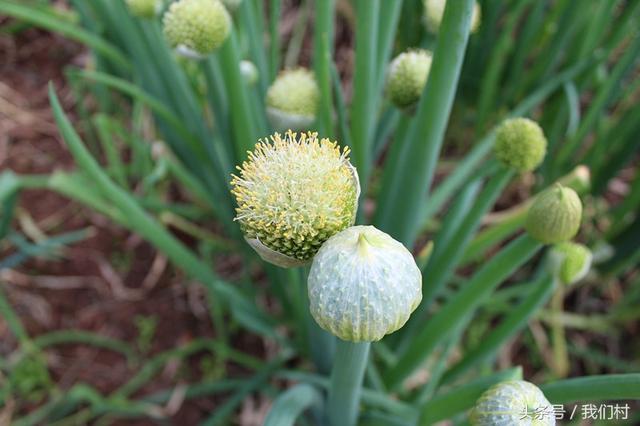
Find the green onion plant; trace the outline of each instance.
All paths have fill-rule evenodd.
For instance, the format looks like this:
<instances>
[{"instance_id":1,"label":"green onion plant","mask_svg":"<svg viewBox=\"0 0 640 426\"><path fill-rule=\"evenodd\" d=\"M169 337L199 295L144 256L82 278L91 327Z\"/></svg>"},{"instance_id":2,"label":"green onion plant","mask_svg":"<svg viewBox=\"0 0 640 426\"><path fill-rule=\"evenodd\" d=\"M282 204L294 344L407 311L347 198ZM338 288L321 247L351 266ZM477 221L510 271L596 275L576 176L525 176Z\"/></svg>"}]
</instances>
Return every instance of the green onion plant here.
<instances>
[{"instance_id":1,"label":"green onion plant","mask_svg":"<svg viewBox=\"0 0 640 426\"><path fill-rule=\"evenodd\" d=\"M30 337L0 288L0 311L19 344L12 356L0 358L0 371L10 380L0 393L0 406L22 393L40 396L36 407L18 402L11 425L82 424L119 418L163 418L162 404L174 398L171 389L148 395L137 392L170 362L206 352L220 360L221 376L185 385L184 398L224 395L202 425L228 425L245 397L258 392L273 401L265 425L427 425L446 419L458 424L496 424L492 404L503 407L516 425L518 410L567 403L640 399L640 372L604 356L590 358L593 375L566 378L584 354L575 349L566 329L581 326L605 333L637 319L640 197L639 140L640 1L590 0L576 9L574 1L491 0L303 0L290 38L279 25L291 2L195 0L69 0L71 12L62 14L46 2L0 1L0 14L12 18L6 31L20 31L14 24L44 28L85 45L92 57L85 67L69 66L65 73L74 90L79 123L71 123L53 83L48 90L56 125L76 164L75 170L35 176L0 171L0 237L15 254L0 261L0 268L13 268L32 256L45 256L86 236L86 231L54 236L33 245L11 226L20 192L42 188L62 194L141 236L206 290L216 338L201 338L149 358L125 342L71 329ZM82 382L64 390L49 379L43 354L51 346L71 342L105 348L125 357L138 372L110 395ZM579 279L593 283L626 282L627 295L600 317L572 317L562 304ZM274 342L278 355L265 360L237 348L233 339L243 332ZM222 252L242 256L244 272L232 280L218 274L212 264ZM502 347L521 338L526 369L496 361ZM337 37L345 31L353 34L353 69L336 55ZM539 365L546 349L532 341L529 323L552 342L553 365ZM628 187L621 202L610 205L606 189L621 178ZM237 376L223 369L230 358L249 373ZM274 312L258 302L267 294L282 308ZM180 201L167 197L167 181L179 188ZM252 281L256 267L265 272L266 286ZM188 245L174 234L175 228L197 241ZM95 109L87 108L85 98L95 99Z\"/></svg>"}]
</instances>

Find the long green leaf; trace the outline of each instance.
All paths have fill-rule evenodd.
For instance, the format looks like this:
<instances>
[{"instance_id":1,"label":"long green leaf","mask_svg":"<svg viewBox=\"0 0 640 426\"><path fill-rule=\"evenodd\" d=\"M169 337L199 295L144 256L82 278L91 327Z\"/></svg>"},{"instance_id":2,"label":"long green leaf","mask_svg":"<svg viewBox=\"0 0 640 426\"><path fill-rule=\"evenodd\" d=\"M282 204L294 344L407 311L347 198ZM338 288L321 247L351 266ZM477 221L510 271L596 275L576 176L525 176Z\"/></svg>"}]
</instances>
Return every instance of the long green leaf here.
<instances>
[{"instance_id":1,"label":"long green leaf","mask_svg":"<svg viewBox=\"0 0 640 426\"><path fill-rule=\"evenodd\" d=\"M407 135L406 148L398 162L391 166L400 174L399 185L392 188L386 180L383 184L374 223L380 228L408 246L412 246L419 228L421 208L432 181L436 163L440 150L456 90L468 37L474 0L461 0L447 3L427 83L417 109L415 120Z\"/></svg>"},{"instance_id":2,"label":"long green leaf","mask_svg":"<svg viewBox=\"0 0 640 426\"><path fill-rule=\"evenodd\" d=\"M406 378L430 355L435 347L463 322L467 320L476 309L491 293L496 287L520 266L530 259L542 246L526 234L513 241L481 268L452 299L447 302L425 325L417 336L401 355L396 366L385 375L385 380L391 389L398 389Z\"/></svg>"},{"instance_id":3,"label":"long green leaf","mask_svg":"<svg viewBox=\"0 0 640 426\"><path fill-rule=\"evenodd\" d=\"M305 411L313 407L322 405L322 396L314 387L307 384L299 384L282 393L275 401L264 422L264 426L293 426L300 415Z\"/></svg>"},{"instance_id":4,"label":"long green leaf","mask_svg":"<svg viewBox=\"0 0 640 426\"><path fill-rule=\"evenodd\" d=\"M549 401L556 404L589 401L603 401L625 399L640 399L640 373L634 374L604 375L582 377L563 380L546 384L540 387Z\"/></svg>"}]
</instances>

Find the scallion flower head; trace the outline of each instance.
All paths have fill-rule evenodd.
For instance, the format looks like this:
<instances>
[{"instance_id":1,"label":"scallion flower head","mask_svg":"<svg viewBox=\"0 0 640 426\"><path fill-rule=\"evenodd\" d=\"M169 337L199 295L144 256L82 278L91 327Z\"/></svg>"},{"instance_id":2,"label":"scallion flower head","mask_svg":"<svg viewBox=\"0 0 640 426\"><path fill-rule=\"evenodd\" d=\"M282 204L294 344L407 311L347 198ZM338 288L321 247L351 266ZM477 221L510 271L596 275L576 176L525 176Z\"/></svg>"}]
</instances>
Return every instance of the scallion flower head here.
<instances>
[{"instance_id":1,"label":"scallion flower head","mask_svg":"<svg viewBox=\"0 0 640 426\"><path fill-rule=\"evenodd\" d=\"M308 289L311 314L320 326L343 340L359 342L364 341L376 341L402 327L422 299L422 282L420 270L417 266L411 253L400 243L387 234L371 226L352 226L335 235L325 242L313 260L308 281Z\"/></svg>"},{"instance_id":2,"label":"scallion flower head","mask_svg":"<svg viewBox=\"0 0 640 426\"><path fill-rule=\"evenodd\" d=\"M531 171L540 165L544 158L546 151L547 141L541 128L535 121L525 118L514 118L503 121L497 129L494 147L494 152L497 159L507 166L521 172Z\"/></svg>"},{"instance_id":3,"label":"scallion flower head","mask_svg":"<svg viewBox=\"0 0 640 426\"><path fill-rule=\"evenodd\" d=\"M268 140L260 141L231 181L232 192L237 202L236 216L248 242L264 260L282 267L294 267L308 263L327 239L354 223L360 190L357 172L348 160L349 148L341 149L336 142L318 138L316 133L297 134L290 131L282 137L277 133Z\"/></svg>"},{"instance_id":4,"label":"scallion flower head","mask_svg":"<svg viewBox=\"0 0 640 426\"><path fill-rule=\"evenodd\" d=\"M592 263L592 252L584 245L567 241L554 245L550 252L550 258L552 271L555 277L562 283L566 285L570 285L579 281L587 275Z\"/></svg>"},{"instance_id":5,"label":"scallion flower head","mask_svg":"<svg viewBox=\"0 0 640 426\"><path fill-rule=\"evenodd\" d=\"M531 237L546 244L558 243L569 240L577 234L580 226L582 214L582 204L580 199L576 192L572 189L556 183L554 186L537 195L527 214L525 222L525 228Z\"/></svg>"},{"instance_id":6,"label":"scallion flower head","mask_svg":"<svg viewBox=\"0 0 640 426\"><path fill-rule=\"evenodd\" d=\"M424 10L424 19L428 30L437 35L442 21L447 0L423 0ZM481 16L481 11L477 2L474 2L470 32L472 33L476 32L480 24Z\"/></svg>"},{"instance_id":7,"label":"scallion flower head","mask_svg":"<svg viewBox=\"0 0 640 426\"><path fill-rule=\"evenodd\" d=\"M161 11L162 7L162 0L126 0L126 3L132 15L142 18L148 19L153 18Z\"/></svg>"},{"instance_id":8,"label":"scallion flower head","mask_svg":"<svg viewBox=\"0 0 640 426\"><path fill-rule=\"evenodd\" d=\"M312 72L304 68L282 71L269 88L266 97L267 115L272 125L276 131L285 131L289 129L296 131L308 130L315 120L320 94L316 80Z\"/></svg>"},{"instance_id":9,"label":"scallion flower head","mask_svg":"<svg viewBox=\"0 0 640 426\"><path fill-rule=\"evenodd\" d=\"M425 86L432 60L431 52L421 49L402 53L395 58L390 64L387 77L386 90L391 102L399 108L403 109L412 107L419 100Z\"/></svg>"},{"instance_id":10,"label":"scallion flower head","mask_svg":"<svg viewBox=\"0 0 640 426\"><path fill-rule=\"evenodd\" d=\"M542 391L536 386L526 381L514 380L496 384L483 393L477 401L469 416L470 424L474 426L552 426L556 424L555 415L552 404L548 401Z\"/></svg>"},{"instance_id":11,"label":"scallion flower head","mask_svg":"<svg viewBox=\"0 0 640 426\"><path fill-rule=\"evenodd\" d=\"M180 0L171 4L163 19L163 25L164 35L171 47L175 48L177 53L191 58L198 59L210 54L224 43L231 31L231 19L223 4L218 0Z\"/></svg>"}]
</instances>

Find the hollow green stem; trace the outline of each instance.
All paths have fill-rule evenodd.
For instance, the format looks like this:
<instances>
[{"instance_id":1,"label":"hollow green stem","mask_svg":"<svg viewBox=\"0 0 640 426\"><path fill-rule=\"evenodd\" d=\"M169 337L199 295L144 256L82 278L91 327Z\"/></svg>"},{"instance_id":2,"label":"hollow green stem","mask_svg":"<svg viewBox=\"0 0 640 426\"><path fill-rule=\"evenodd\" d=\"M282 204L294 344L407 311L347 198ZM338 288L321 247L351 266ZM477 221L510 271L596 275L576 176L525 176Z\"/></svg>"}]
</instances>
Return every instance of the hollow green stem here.
<instances>
[{"instance_id":1,"label":"hollow green stem","mask_svg":"<svg viewBox=\"0 0 640 426\"><path fill-rule=\"evenodd\" d=\"M370 346L370 342L360 343L350 342L339 340L334 365L331 376L331 384L329 392L328 409L328 415L331 426L352 426L356 424L362 383L367 362Z\"/></svg>"},{"instance_id":2,"label":"hollow green stem","mask_svg":"<svg viewBox=\"0 0 640 426\"><path fill-rule=\"evenodd\" d=\"M422 96L418 106L416 118L408 133L406 156L402 156L395 166L402 171L399 186L403 191L395 191L384 181L380 194L391 194L385 202L380 204L375 222L379 227L406 245L411 246L416 238L420 223L421 206L424 202L424 197L431 185L432 180L456 90L467 43L473 5L473 0L462 0L447 3L433 61L426 86L423 93L429 93L429 96Z\"/></svg>"},{"instance_id":3,"label":"hollow green stem","mask_svg":"<svg viewBox=\"0 0 640 426\"><path fill-rule=\"evenodd\" d=\"M239 67L240 60L238 43L234 34L232 33L228 40L225 42L219 51L219 62L221 66L221 70L228 94L229 107L229 111L232 127L232 131L235 141L236 156L239 160L244 158L247 150L251 149L257 141L257 134L254 120L251 113L249 94L243 82Z\"/></svg>"},{"instance_id":4,"label":"hollow green stem","mask_svg":"<svg viewBox=\"0 0 640 426\"><path fill-rule=\"evenodd\" d=\"M363 186L362 194L366 194L366 185L371 164L371 145L373 130L373 125L375 121L375 97L376 73L371 71L376 69L377 52L376 54L378 18L380 9L380 0L357 0L356 5L357 16L356 29L356 46L354 92L351 115L352 123L351 128L353 159L360 176L360 181Z\"/></svg>"},{"instance_id":5,"label":"hollow green stem","mask_svg":"<svg viewBox=\"0 0 640 426\"><path fill-rule=\"evenodd\" d=\"M333 108L331 84L331 61L333 49L333 24L335 9L335 0L315 1L315 10L316 16L314 42L315 43L314 54L314 65L316 77L320 90L320 101L318 123L318 129L323 136L333 137L333 126L332 121Z\"/></svg>"}]
</instances>

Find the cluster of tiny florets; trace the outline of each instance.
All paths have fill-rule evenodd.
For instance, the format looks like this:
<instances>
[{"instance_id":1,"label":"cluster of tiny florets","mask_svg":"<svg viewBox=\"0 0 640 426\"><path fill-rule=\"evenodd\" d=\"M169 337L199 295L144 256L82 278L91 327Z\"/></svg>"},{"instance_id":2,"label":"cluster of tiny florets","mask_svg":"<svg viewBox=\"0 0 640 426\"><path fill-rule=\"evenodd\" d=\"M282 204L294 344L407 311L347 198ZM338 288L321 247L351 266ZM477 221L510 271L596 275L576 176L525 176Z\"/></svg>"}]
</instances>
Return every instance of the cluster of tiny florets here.
<instances>
[{"instance_id":1,"label":"cluster of tiny florets","mask_svg":"<svg viewBox=\"0 0 640 426\"><path fill-rule=\"evenodd\" d=\"M319 89L313 73L305 68L296 69L283 71L275 80L268 90L266 100L267 106L283 112L304 116L315 117L320 95Z\"/></svg>"},{"instance_id":2,"label":"cluster of tiny florets","mask_svg":"<svg viewBox=\"0 0 640 426\"><path fill-rule=\"evenodd\" d=\"M401 53L391 62L388 73L386 90L391 101L400 108L405 108L410 106L418 101L422 93L427 80L428 75L432 60L432 56L430 52L425 50L412 50L412 51Z\"/></svg>"},{"instance_id":3,"label":"cluster of tiny florets","mask_svg":"<svg viewBox=\"0 0 640 426\"><path fill-rule=\"evenodd\" d=\"M258 239L264 246L288 257L304 261L310 260L329 237L354 223L359 187L356 174L348 159L349 148L341 149L336 142L318 138L316 133L297 134L288 131L283 137L277 133L268 140L261 140L249 154L249 158L238 169L240 175L233 175L232 190L237 202L236 216L246 237L250 239Z\"/></svg>"},{"instance_id":4,"label":"cluster of tiny florets","mask_svg":"<svg viewBox=\"0 0 640 426\"><path fill-rule=\"evenodd\" d=\"M133 15L142 18L153 18L160 11L162 4L161 0L126 0L126 4Z\"/></svg>"},{"instance_id":5,"label":"cluster of tiny florets","mask_svg":"<svg viewBox=\"0 0 640 426\"><path fill-rule=\"evenodd\" d=\"M229 34L231 26L231 19L223 4L218 0L180 0L171 4L163 19L165 37L171 46L181 51L203 56L211 53L223 44Z\"/></svg>"},{"instance_id":6,"label":"cluster of tiny florets","mask_svg":"<svg viewBox=\"0 0 640 426\"><path fill-rule=\"evenodd\" d=\"M545 157L546 151L547 141L541 128L535 121L525 118L514 118L505 120L497 129L494 150L497 159L507 166L517 170L521 172L530 171L539 166Z\"/></svg>"}]
</instances>

